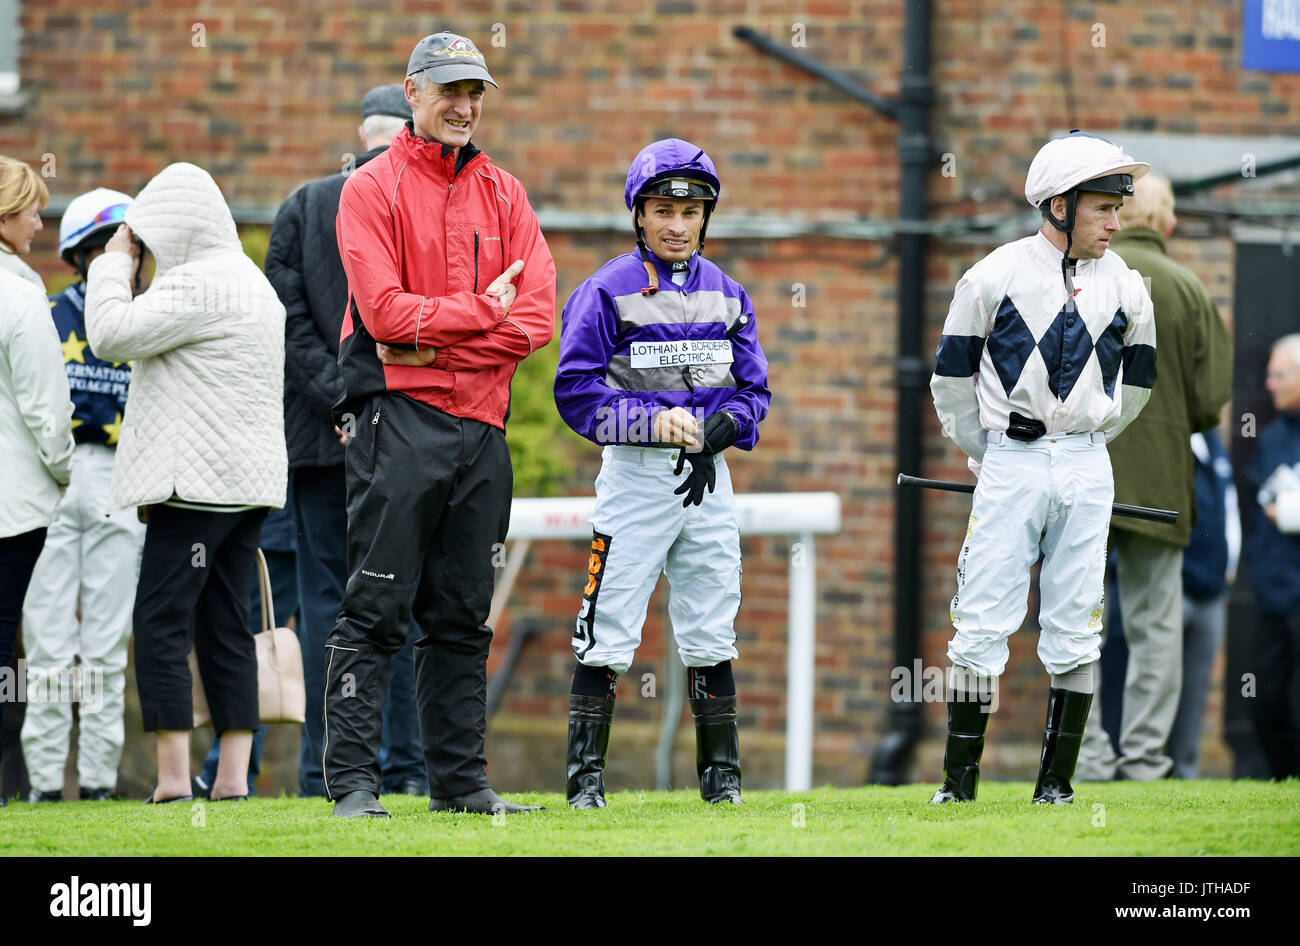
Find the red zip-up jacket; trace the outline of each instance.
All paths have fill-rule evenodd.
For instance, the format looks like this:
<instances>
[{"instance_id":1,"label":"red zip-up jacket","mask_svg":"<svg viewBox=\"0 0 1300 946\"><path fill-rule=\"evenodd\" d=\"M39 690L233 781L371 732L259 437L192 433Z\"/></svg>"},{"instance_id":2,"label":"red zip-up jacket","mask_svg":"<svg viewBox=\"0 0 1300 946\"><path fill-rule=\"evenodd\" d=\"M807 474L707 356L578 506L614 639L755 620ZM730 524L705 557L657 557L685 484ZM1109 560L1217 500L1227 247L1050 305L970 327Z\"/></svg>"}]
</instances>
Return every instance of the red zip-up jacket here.
<instances>
[{"instance_id":1,"label":"red zip-up jacket","mask_svg":"<svg viewBox=\"0 0 1300 946\"><path fill-rule=\"evenodd\" d=\"M554 260L520 181L493 165L487 155L467 144L457 172L455 152L439 143L414 136L409 123L389 149L352 173L343 189L335 226L351 299L343 319L339 357L346 393L335 409L336 419L377 391L398 391L447 413L502 427L509 404L509 384L519 361L549 343L554 332L556 288ZM375 343L438 349L434 363L425 367L383 366L375 352ZM499 300L483 292L516 259L524 260L523 272L513 281L519 293L506 316Z\"/></svg>"}]
</instances>

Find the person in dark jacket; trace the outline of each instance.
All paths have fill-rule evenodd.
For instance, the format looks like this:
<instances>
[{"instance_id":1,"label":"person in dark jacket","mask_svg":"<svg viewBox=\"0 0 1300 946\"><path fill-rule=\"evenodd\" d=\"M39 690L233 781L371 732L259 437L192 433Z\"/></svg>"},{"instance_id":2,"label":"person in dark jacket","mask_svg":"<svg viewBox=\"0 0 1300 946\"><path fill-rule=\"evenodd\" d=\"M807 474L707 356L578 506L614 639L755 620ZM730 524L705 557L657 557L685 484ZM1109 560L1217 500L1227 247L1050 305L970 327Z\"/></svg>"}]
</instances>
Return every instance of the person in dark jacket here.
<instances>
[{"instance_id":1,"label":"person in dark jacket","mask_svg":"<svg viewBox=\"0 0 1300 946\"><path fill-rule=\"evenodd\" d=\"M362 100L359 135L367 150L363 155L350 156L341 172L301 185L280 208L271 235L265 271L286 309L284 406L293 513L297 526L297 577L300 606L299 628L308 701L300 755L299 788L303 796L322 796L324 642L334 624L347 579L344 453L329 413L345 390L337 363L340 330L348 299L347 279L338 251L335 223L342 187L352 172L385 151L412 113L400 84L372 88ZM392 679L383 723L384 790L423 795L427 789L415 710L413 642L417 631L413 622L406 643L391 664Z\"/></svg>"},{"instance_id":2,"label":"person in dark jacket","mask_svg":"<svg viewBox=\"0 0 1300 946\"><path fill-rule=\"evenodd\" d=\"M1249 471L1255 504L1245 549L1252 584L1258 603L1258 623L1254 657L1258 689L1254 707L1257 734L1277 780L1300 775L1300 333L1281 337L1272 347L1266 383L1278 416L1261 430Z\"/></svg>"},{"instance_id":3,"label":"person in dark jacket","mask_svg":"<svg viewBox=\"0 0 1300 946\"><path fill-rule=\"evenodd\" d=\"M1197 520L1190 542L1184 552L1183 577L1183 687L1167 750L1174 763L1174 777L1189 779L1198 778L1201 726L1212 667L1227 628L1228 588L1236 574L1241 545L1241 530L1237 497L1230 458L1217 432L1213 429L1192 436L1192 449L1196 458L1195 485Z\"/></svg>"},{"instance_id":4,"label":"person in dark jacket","mask_svg":"<svg viewBox=\"0 0 1300 946\"><path fill-rule=\"evenodd\" d=\"M1117 502L1178 510L1183 514L1172 524L1120 517L1112 518L1109 544L1117 553L1118 602L1113 596L1105 605L1108 616L1119 608L1130 655L1120 728L1120 755L1115 756L1100 721L1101 703L1093 703L1091 722L1086 728L1076 773L1080 781L1152 780L1170 776L1175 764L1165 749L1178 707L1182 683L1182 564L1195 519L1191 434L1213 427L1231 394L1232 340L1207 290L1192 272L1169 258L1164 245L1176 225L1172 188L1166 178L1150 174L1135 183L1135 192L1119 212L1122 229L1112 240L1112 248L1128 265L1150 280L1161 368L1149 402L1122 438L1108 444Z\"/></svg>"}]
</instances>

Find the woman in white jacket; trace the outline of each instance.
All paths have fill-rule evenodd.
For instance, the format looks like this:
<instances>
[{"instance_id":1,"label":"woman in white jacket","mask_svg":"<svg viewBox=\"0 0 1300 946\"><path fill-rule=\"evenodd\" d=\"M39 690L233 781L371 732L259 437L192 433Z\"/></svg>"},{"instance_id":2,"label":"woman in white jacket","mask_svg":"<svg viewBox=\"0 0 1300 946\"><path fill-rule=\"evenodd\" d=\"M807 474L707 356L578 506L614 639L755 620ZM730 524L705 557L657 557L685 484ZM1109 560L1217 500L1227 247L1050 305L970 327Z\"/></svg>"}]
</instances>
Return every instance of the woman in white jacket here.
<instances>
[{"instance_id":1,"label":"woman in white jacket","mask_svg":"<svg viewBox=\"0 0 1300 946\"><path fill-rule=\"evenodd\" d=\"M29 253L32 236L41 228L39 213L50 197L43 182L28 165L0 155L0 681L7 677L12 692L11 663L25 594L49 526L55 520L62 491L69 483L73 441L71 430L72 407L59 339L51 319L42 281L20 257ZM0 698L0 721L5 710L5 700Z\"/></svg>"},{"instance_id":2,"label":"woman in white jacket","mask_svg":"<svg viewBox=\"0 0 1300 946\"><path fill-rule=\"evenodd\" d=\"M268 281L242 250L229 209L211 175L190 163L167 166L134 198L121 227L89 269L85 316L89 342L100 358L135 362L110 490L110 511L136 506L148 523L133 618L135 663L145 731L157 731L159 780L151 802L190 800L189 731L192 727L192 681L186 657L192 642L216 732L222 735L222 750L212 800L247 797L246 775L253 729L259 726L256 653L246 622L260 529L268 508L284 506L287 468L282 416L284 309ZM130 283L138 236L154 254L158 265L151 287L133 300Z\"/></svg>"}]
</instances>

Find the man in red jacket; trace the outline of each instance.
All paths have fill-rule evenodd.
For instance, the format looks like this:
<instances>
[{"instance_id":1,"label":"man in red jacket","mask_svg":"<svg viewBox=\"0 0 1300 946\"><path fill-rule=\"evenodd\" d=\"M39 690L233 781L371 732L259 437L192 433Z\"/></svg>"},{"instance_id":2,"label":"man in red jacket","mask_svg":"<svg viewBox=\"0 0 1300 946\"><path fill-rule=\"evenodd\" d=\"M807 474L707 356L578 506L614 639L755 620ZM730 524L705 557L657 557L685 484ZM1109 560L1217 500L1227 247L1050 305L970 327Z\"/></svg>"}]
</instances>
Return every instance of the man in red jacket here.
<instances>
[{"instance_id":1,"label":"man in red jacket","mask_svg":"<svg viewBox=\"0 0 1300 946\"><path fill-rule=\"evenodd\" d=\"M485 624L493 589L495 552L507 536L513 473L503 431L516 364L550 341L555 325L555 265L522 185L471 144L490 76L481 53L466 37L440 32L421 39L410 56L404 88L414 116L387 151L353 172L341 195L336 230L350 295L338 355L346 392L333 413L349 439L345 457L349 579L337 622L326 644L324 780L337 817L388 816L377 798L381 780L378 757L390 659L400 648L411 616L424 631L416 649L416 697L433 811L513 812L530 810L498 798L485 775L486 663L492 632Z\"/></svg>"}]
</instances>

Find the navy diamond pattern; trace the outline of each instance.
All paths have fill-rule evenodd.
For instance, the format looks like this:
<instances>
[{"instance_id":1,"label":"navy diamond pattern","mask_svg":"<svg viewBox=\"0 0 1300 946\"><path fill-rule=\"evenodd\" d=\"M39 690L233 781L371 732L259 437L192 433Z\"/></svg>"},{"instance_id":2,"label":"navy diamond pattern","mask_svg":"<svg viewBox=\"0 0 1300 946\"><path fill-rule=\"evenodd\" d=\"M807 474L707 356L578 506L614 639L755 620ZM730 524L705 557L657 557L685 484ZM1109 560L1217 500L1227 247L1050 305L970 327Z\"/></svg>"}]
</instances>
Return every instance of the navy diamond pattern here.
<instances>
[{"instance_id":1,"label":"navy diamond pattern","mask_svg":"<svg viewBox=\"0 0 1300 946\"><path fill-rule=\"evenodd\" d=\"M988 338L986 349L1008 396L1018 381L1022 371L1035 346L1035 339L1009 296L1005 296L995 317L993 329Z\"/></svg>"},{"instance_id":2,"label":"navy diamond pattern","mask_svg":"<svg viewBox=\"0 0 1300 946\"><path fill-rule=\"evenodd\" d=\"M1103 332L1096 343L1096 354L1101 369L1104 389L1108 397L1113 399L1119 366L1122 360L1124 348L1123 339L1128 326L1128 319L1123 309L1118 308L1111 323Z\"/></svg>"},{"instance_id":3,"label":"navy diamond pattern","mask_svg":"<svg viewBox=\"0 0 1300 946\"><path fill-rule=\"evenodd\" d=\"M1039 341L1037 346L1048 370L1048 385L1053 394L1063 401L1067 399L1093 349L1093 343L1084 320L1077 312L1071 301L1067 302Z\"/></svg>"},{"instance_id":4,"label":"navy diamond pattern","mask_svg":"<svg viewBox=\"0 0 1300 946\"><path fill-rule=\"evenodd\" d=\"M1006 295L1000 305L986 347L1006 394L1010 395L1034 349L1038 350L1048 372L1048 385L1053 395L1063 401L1068 399L1095 347L1106 395L1113 399L1118 370L1124 351L1123 336L1128 327L1128 317L1120 307L1094 346L1085 321L1069 299L1040 339L1036 340L1010 298Z\"/></svg>"}]
</instances>

